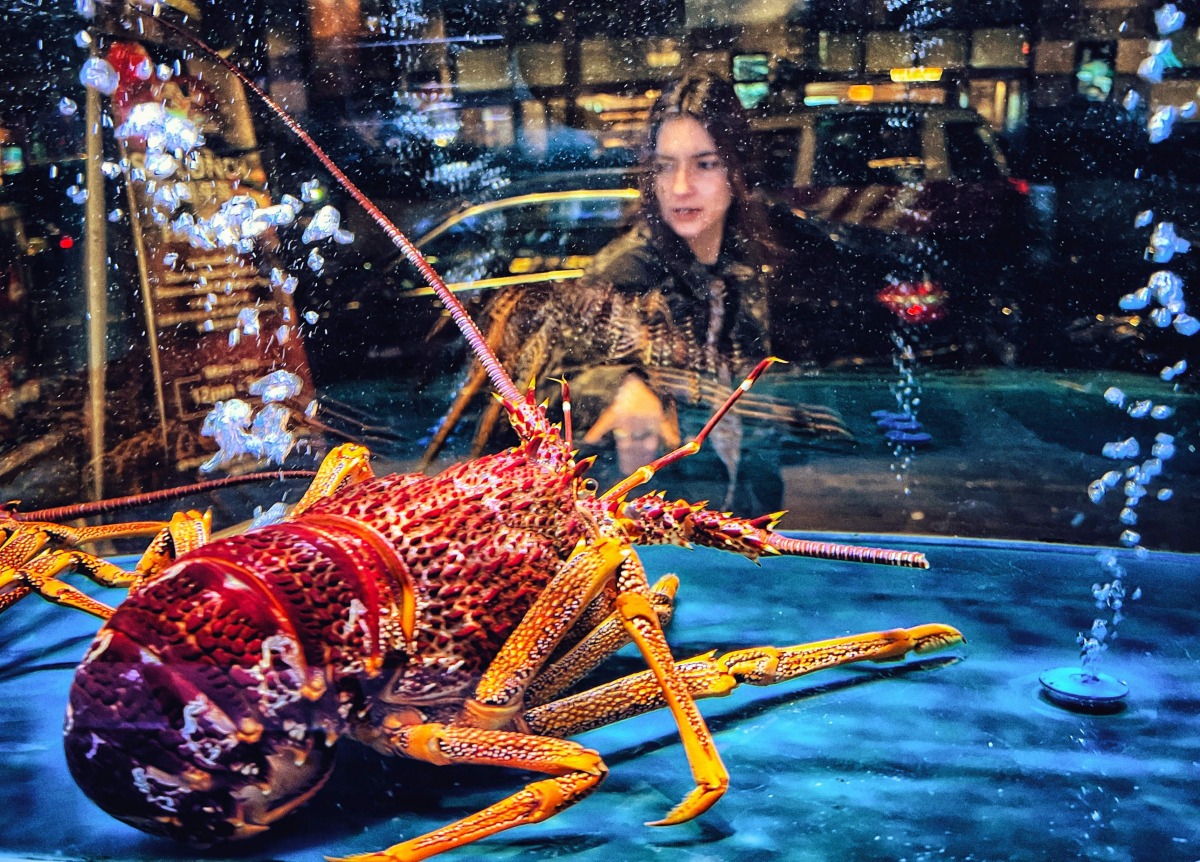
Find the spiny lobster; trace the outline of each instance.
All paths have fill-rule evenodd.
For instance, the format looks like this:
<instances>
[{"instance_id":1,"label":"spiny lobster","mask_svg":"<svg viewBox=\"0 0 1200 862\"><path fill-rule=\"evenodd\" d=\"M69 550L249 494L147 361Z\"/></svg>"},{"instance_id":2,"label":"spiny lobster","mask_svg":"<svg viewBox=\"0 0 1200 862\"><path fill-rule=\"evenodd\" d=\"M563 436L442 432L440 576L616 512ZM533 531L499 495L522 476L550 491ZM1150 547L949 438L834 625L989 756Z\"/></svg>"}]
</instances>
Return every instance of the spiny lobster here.
<instances>
[{"instance_id":1,"label":"spiny lobster","mask_svg":"<svg viewBox=\"0 0 1200 862\"><path fill-rule=\"evenodd\" d=\"M725 793L729 779L695 700L728 693L739 684L767 685L854 661L890 661L959 643L963 636L951 626L932 624L785 647L760 647L675 661L663 633L679 580L670 575L650 585L635 544L708 545L749 557L784 554L925 567L920 554L805 542L773 532L776 514L745 520L655 493L629 497L661 469L696 451L715 425L773 360L762 361L696 437L600 494L586 476L590 462L573 458L567 384L562 426L551 423L533 396L520 393L455 298L401 234L282 110L271 104L434 286L494 383L520 442L512 449L454 465L440 474L372 476L364 448L346 443L327 455L308 491L281 523L211 540L207 515L178 513L168 526L152 522L72 529L0 511L0 610L31 593L105 619L75 675L65 727L66 759L77 782L103 810L143 830L202 845L256 835L310 798L331 773L335 740L348 736L381 752L436 764L482 764L521 768L547 776L479 812L360 860L417 860L559 812L593 791L607 772L601 756L565 737L656 708L671 710L696 786L657 825L680 823L703 813ZM572 694L564 694L621 646L633 642L650 670ZM105 537L156 534L134 571L127 572L78 548ZM130 588L115 611L60 580L64 572L79 572L101 583ZM231 62L220 61L249 88L266 98Z\"/></svg>"}]
</instances>

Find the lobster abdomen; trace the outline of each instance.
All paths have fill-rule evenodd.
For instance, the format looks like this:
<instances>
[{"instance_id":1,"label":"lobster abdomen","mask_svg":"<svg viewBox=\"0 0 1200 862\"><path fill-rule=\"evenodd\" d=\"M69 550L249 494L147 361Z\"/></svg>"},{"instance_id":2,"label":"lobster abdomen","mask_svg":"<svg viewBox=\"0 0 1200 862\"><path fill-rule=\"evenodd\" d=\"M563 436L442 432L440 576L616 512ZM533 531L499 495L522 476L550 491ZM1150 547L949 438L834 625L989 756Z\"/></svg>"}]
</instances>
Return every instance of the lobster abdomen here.
<instances>
[{"instance_id":1,"label":"lobster abdomen","mask_svg":"<svg viewBox=\"0 0 1200 862\"><path fill-rule=\"evenodd\" d=\"M254 834L313 794L333 767L333 743L345 727L343 702L353 698L356 678L382 666L386 649L383 631L403 610L393 607L385 550L336 523L282 524L212 543L180 559L127 597L100 632L77 672L71 691L65 743L68 764L80 787L107 812L142 829L201 845Z\"/></svg>"}]
</instances>

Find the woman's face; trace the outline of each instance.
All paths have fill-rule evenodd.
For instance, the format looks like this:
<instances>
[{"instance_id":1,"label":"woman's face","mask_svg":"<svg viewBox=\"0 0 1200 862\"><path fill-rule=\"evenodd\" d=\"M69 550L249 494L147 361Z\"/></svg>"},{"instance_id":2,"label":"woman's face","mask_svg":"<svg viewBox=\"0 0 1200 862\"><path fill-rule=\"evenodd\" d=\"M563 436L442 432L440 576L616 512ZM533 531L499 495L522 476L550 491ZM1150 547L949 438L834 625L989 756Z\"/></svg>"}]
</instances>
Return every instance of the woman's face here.
<instances>
[{"instance_id":1,"label":"woman's face","mask_svg":"<svg viewBox=\"0 0 1200 862\"><path fill-rule=\"evenodd\" d=\"M732 203L732 191L727 167L719 155L713 138L699 122L691 117L682 116L667 120L660 128L655 145L654 164L656 197L663 221L684 240L702 263L715 263L720 250L726 215Z\"/></svg>"}]
</instances>

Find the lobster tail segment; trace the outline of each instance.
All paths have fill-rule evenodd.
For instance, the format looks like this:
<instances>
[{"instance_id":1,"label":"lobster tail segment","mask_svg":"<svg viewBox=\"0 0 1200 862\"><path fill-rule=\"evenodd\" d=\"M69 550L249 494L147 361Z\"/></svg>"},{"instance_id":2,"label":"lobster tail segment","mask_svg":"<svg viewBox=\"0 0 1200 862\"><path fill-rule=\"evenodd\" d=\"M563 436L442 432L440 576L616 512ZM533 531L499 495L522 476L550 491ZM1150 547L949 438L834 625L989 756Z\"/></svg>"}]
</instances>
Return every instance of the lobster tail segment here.
<instances>
[{"instance_id":1,"label":"lobster tail segment","mask_svg":"<svg viewBox=\"0 0 1200 862\"><path fill-rule=\"evenodd\" d=\"M129 598L102 628L74 678L64 733L67 763L78 785L105 811L136 828L201 846L256 835L317 792L332 770L337 726L332 694L310 669L301 641L278 604L212 560L186 558Z\"/></svg>"},{"instance_id":2,"label":"lobster tail segment","mask_svg":"<svg viewBox=\"0 0 1200 862\"><path fill-rule=\"evenodd\" d=\"M68 766L77 784L107 813L141 830L200 846L253 836L308 799L324 782L333 769L334 748L326 743L326 735L297 722L286 732L281 726L269 726L218 705L218 700L235 698L222 674L206 669L157 662L125 634L106 630L91 652L97 656L79 670L71 692L64 741Z\"/></svg>"}]
</instances>

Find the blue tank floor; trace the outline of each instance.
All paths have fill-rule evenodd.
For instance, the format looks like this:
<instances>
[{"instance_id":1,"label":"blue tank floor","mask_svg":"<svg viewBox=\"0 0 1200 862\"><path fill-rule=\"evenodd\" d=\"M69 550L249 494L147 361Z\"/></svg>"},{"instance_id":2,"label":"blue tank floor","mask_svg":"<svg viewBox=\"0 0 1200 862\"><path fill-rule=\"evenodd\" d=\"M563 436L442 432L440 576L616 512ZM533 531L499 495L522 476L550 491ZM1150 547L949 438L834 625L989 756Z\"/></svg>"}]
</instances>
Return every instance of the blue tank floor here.
<instances>
[{"instance_id":1,"label":"blue tank floor","mask_svg":"<svg viewBox=\"0 0 1200 862\"><path fill-rule=\"evenodd\" d=\"M934 620L959 627L969 640L963 647L900 664L839 669L771 688L744 688L702 705L732 778L728 795L703 817L681 826L653 829L642 824L663 814L691 787L686 762L669 717L654 713L579 738L605 755L610 777L592 796L550 821L484 840L445 859L655 860L662 862L869 860L1194 860L1200 857L1200 785L1196 780L1200 718L1200 612L1195 603L1200 561L1193 555L1120 552L1130 589L1143 588L1100 665L1132 688L1125 712L1092 717L1063 711L1039 697L1038 673L1077 661L1075 638L1095 617L1090 585L1104 579L1092 548L895 536L837 537L926 551L932 569L923 571L790 559L754 564L709 550L646 549L642 554L653 575L673 570L682 577L677 612L668 634L676 656L762 644L787 644ZM0 618L0 794L4 802L0 860L304 860L376 850L444 824L518 789L526 775L501 770L436 768L381 758L345 741L333 780L308 807L252 843L199 853L142 834L107 817L73 787L59 741L71 670L95 625L87 618L28 599ZM620 673L641 668L628 650L614 661Z\"/></svg>"}]
</instances>

